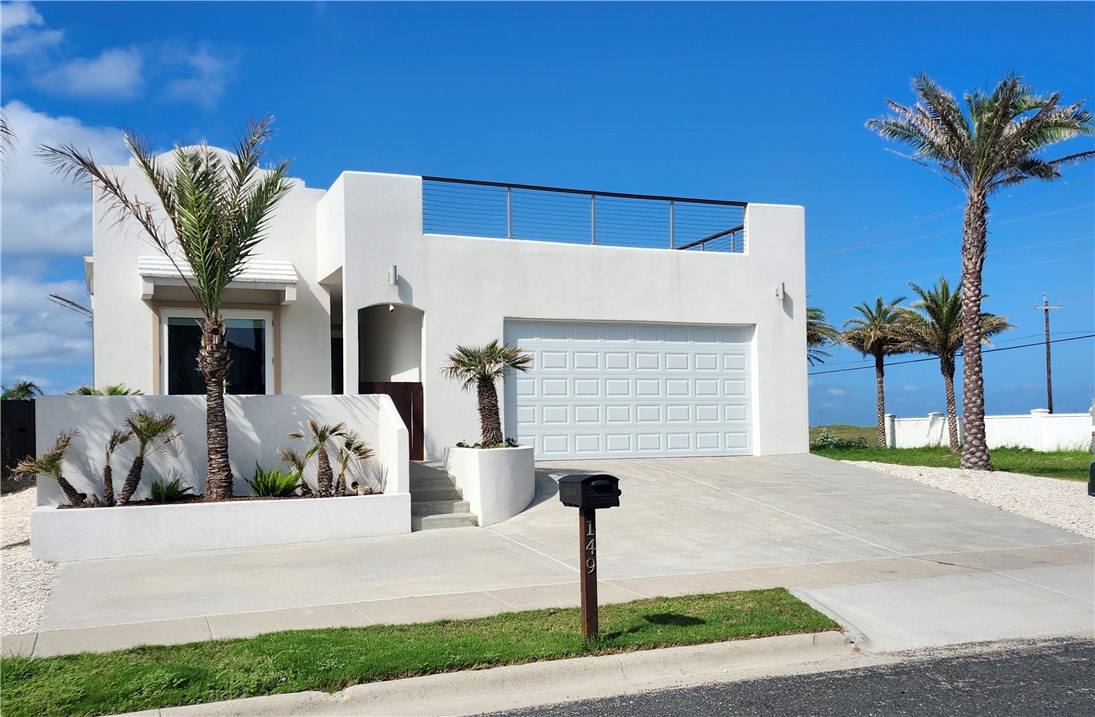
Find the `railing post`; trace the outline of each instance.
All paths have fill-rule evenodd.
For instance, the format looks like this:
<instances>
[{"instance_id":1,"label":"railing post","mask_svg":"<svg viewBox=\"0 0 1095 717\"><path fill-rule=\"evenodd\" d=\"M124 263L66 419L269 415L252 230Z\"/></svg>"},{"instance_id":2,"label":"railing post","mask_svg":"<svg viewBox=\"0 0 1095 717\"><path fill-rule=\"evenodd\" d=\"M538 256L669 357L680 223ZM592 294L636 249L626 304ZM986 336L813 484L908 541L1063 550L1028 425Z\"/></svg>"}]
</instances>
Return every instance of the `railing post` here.
<instances>
[{"instance_id":1,"label":"railing post","mask_svg":"<svg viewBox=\"0 0 1095 717\"><path fill-rule=\"evenodd\" d=\"M596 245L596 195L591 193L590 197L591 199L591 244Z\"/></svg>"},{"instance_id":2,"label":"railing post","mask_svg":"<svg viewBox=\"0 0 1095 717\"><path fill-rule=\"evenodd\" d=\"M508 186L506 187L507 207L507 239L513 239L512 222L512 187Z\"/></svg>"},{"instance_id":3,"label":"railing post","mask_svg":"<svg viewBox=\"0 0 1095 717\"><path fill-rule=\"evenodd\" d=\"M675 248L675 204L674 200L669 200L669 228L670 232L669 241L669 245L670 249Z\"/></svg>"}]
</instances>

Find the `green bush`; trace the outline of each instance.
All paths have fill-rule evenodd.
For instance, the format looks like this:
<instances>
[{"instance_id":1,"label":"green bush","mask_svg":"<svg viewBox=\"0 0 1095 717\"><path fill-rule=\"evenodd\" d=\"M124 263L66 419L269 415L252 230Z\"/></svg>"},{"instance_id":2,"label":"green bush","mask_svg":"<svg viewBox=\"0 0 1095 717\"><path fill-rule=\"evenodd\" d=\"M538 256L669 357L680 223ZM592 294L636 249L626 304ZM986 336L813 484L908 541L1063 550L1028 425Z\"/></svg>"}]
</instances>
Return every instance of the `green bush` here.
<instances>
[{"instance_id":1,"label":"green bush","mask_svg":"<svg viewBox=\"0 0 1095 717\"><path fill-rule=\"evenodd\" d=\"M869 445L865 439L861 437L851 440L834 437L826 427L821 433L810 445L810 450L819 449L856 449L869 448Z\"/></svg>"},{"instance_id":2,"label":"green bush","mask_svg":"<svg viewBox=\"0 0 1095 717\"><path fill-rule=\"evenodd\" d=\"M193 489L191 485L182 485L181 478L176 478L168 482L158 481L154 481L151 486L151 491L152 499L157 502L175 502L190 496L187 495L192 493Z\"/></svg>"},{"instance_id":3,"label":"green bush","mask_svg":"<svg viewBox=\"0 0 1095 717\"><path fill-rule=\"evenodd\" d=\"M295 469L286 471L280 468L264 469L256 463L254 476L246 482L258 497L284 497L293 495L297 489L301 476L299 471Z\"/></svg>"}]
</instances>

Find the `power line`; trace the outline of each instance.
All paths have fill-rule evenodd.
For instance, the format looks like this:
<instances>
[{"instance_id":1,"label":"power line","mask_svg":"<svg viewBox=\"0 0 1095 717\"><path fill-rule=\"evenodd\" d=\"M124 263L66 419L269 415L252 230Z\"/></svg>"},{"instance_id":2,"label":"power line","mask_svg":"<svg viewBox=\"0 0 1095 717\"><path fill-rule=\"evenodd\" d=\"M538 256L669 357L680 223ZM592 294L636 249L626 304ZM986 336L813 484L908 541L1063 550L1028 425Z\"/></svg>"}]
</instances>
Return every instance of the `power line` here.
<instances>
[{"instance_id":1,"label":"power line","mask_svg":"<svg viewBox=\"0 0 1095 717\"><path fill-rule=\"evenodd\" d=\"M1037 342L1012 346L987 349L982 350L981 354L998 352L1038 346L1044 346L1046 342ZM809 376L873 369L873 366L860 366L850 368L821 371L806 374ZM885 365L887 366L894 366L932 361L938 361L938 356L932 356L925 358L894 362ZM1087 335L1052 340L1050 343L1056 343L1072 341L1095 337L1095 334L1085 334ZM959 350L955 356L961 356L963 351Z\"/></svg>"}]
</instances>

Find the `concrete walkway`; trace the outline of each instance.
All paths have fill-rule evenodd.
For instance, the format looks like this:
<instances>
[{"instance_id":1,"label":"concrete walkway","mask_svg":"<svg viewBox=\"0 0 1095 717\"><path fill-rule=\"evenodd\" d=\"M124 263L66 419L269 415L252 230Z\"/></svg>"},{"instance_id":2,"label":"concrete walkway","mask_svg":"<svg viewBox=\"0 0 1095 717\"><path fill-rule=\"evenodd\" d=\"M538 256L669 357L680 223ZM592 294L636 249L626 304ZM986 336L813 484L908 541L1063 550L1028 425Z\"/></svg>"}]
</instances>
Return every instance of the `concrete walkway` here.
<instances>
[{"instance_id":1,"label":"concrete walkway","mask_svg":"<svg viewBox=\"0 0 1095 717\"><path fill-rule=\"evenodd\" d=\"M1086 538L916 483L811 455L759 458L696 458L538 463L538 491L532 508L495 527L429 531L403 536L176 555L59 563L38 634L4 637L3 652L39 656L250 635L279 630L472 617L524 609L578 604L577 511L558 504L553 476L585 471L611 473L621 478L621 508L598 512L601 602L627 601L638 597L783 586L840 622L851 640L875 653L921 647L1091 631L1095 617L1095 543Z\"/></svg>"}]
</instances>

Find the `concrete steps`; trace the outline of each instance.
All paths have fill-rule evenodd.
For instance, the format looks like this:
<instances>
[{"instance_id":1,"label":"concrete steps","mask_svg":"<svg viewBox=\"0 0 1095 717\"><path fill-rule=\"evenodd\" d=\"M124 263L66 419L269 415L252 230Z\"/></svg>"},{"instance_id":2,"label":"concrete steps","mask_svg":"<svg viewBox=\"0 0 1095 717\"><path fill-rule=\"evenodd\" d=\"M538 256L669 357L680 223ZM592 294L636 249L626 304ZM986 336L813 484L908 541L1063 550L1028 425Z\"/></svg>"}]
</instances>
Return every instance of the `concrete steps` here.
<instances>
[{"instance_id":1,"label":"concrete steps","mask_svg":"<svg viewBox=\"0 0 1095 717\"><path fill-rule=\"evenodd\" d=\"M478 517L469 512L469 503L463 499L461 491L453 482L440 463L412 462L410 466L410 482L412 531L473 526L478 526Z\"/></svg>"}]
</instances>

